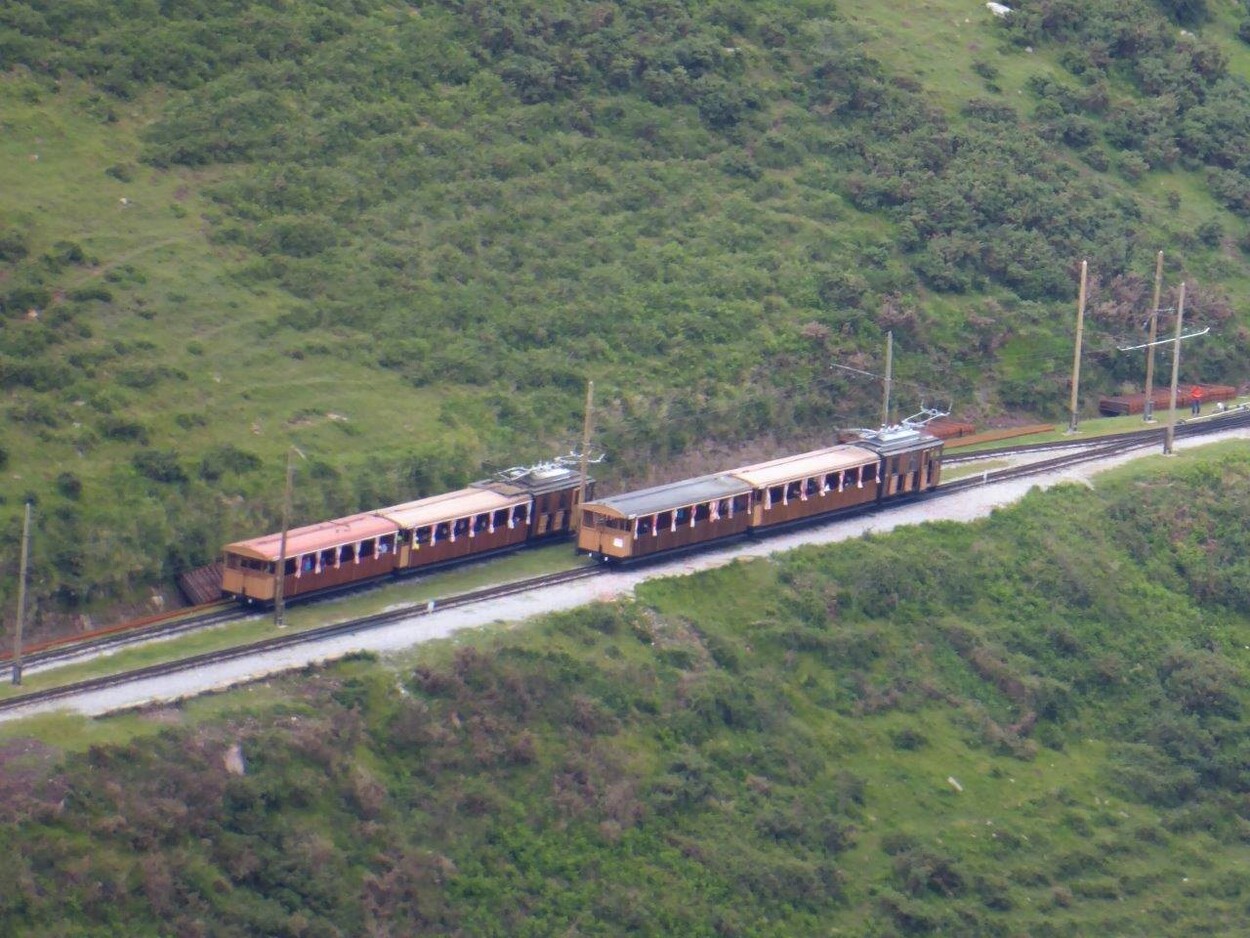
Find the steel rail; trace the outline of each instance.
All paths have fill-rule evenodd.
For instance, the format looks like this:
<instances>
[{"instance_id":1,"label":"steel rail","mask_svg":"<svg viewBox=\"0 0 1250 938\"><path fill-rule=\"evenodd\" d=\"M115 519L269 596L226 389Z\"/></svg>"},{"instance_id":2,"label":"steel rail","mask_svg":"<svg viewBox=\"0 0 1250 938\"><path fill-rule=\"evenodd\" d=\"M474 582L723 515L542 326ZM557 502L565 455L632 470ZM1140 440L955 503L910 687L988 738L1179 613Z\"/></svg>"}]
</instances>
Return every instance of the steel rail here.
<instances>
[{"instance_id":1,"label":"steel rail","mask_svg":"<svg viewBox=\"0 0 1250 938\"><path fill-rule=\"evenodd\" d=\"M0 713L84 693L191 670L205 666L357 632L451 608L458 608L600 575L613 568L596 565L511 582L330 625L272 637L216 651L22 694L0 701ZM939 498L984 485L1042 474L1162 443L1163 428L1082 440L1085 449L1023 466L1010 467L940 485L937 489L919 496L923 500ZM1176 436L1190 438L1250 426L1250 411L1237 411L1213 421L1187 421L1176 428ZM881 507L886 510L914 503L918 498L903 498ZM827 519L832 524L846 516Z\"/></svg>"}]
</instances>

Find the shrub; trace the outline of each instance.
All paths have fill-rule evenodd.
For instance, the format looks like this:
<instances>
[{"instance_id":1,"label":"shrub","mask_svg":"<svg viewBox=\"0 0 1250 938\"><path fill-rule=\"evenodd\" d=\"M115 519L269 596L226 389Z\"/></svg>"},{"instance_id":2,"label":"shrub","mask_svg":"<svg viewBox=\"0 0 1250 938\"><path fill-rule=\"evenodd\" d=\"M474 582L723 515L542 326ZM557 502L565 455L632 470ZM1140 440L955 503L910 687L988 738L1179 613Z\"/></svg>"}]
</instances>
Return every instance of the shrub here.
<instances>
[{"instance_id":1,"label":"shrub","mask_svg":"<svg viewBox=\"0 0 1250 938\"><path fill-rule=\"evenodd\" d=\"M166 483L182 483L189 479L179 463L177 451L170 450L143 449L132 456L132 465L143 476L157 482Z\"/></svg>"},{"instance_id":2,"label":"shrub","mask_svg":"<svg viewBox=\"0 0 1250 938\"><path fill-rule=\"evenodd\" d=\"M101 430L105 437L118 441L137 442L144 445L148 444L149 434L147 428L139 422L120 417L106 416L101 422Z\"/></svg>"},{"instance_id":3,"label":"shrub","mask_svg":"<svg viewBox=\"0 0 1250 938\"><path fill-rule=\"evenodd\" d=\"M206 481L216 481L226 472L240 474L257 470L261 467L262 462L259 456L238 448L231 444L224 444L209 451L201 460L198 475Z\"/></svg>"},{"instance_id":4,"label":"shrub","mask_svg":"<svg viewBox=\"0 0 1250 938\"><path fill-rule=\"evenodd\" d=\"M81 480L71 472L66 471L59 474L56 480L56 488L64 496L73 500L78 500L81 495L83 486Z\"/></svg>"}]
</instances>

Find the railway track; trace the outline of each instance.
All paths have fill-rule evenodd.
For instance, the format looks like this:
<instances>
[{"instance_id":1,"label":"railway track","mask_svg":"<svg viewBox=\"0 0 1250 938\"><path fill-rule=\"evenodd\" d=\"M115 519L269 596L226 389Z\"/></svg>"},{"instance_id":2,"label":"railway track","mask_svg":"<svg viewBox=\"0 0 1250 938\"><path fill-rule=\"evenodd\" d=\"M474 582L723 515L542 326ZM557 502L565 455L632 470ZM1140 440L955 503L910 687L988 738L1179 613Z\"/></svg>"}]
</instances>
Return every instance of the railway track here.
<instances>
[{"instance_id":1,"label":"railway track","mask_svg":"<svg viewBox=\"0 0 1250 938\"><path fill-rule=\"evenodd\" d=\"M276 636L216 651L18 695L0 702L0 714L82 694L311 643L327 638L350 635L443 610L478 604L521 593L548 588L607 573L611 567L587 566L575 569L494 586L414 606L408 606L336 624ZM998 456L1056 448L1062 451L1057 456L1025 465L1000 469L941 485L938 489L921 496L925 501L949 496L982 485L1034 476L1156 445L1162 446L1163 428L1076 441L1060 441L1056 444L1030 444L992 452ZM86 646L49 651L31 659L49 667L58 660L49 655L64 655L63 661L95 655L134 643L168 637L251 615L246 612L223 612L169 624L152 631L97 640ZM1186 422L1175 428L1176 439L1187 439L1234 429L1250 428L1250 410L1241 410L1213 419ZM892 507L915 503L903 500ZM976 456L987 459L987 452Z\"/></svg>"},{"instance_id":2,"label":"railway track","mask_svg":"<svg viewBox=\"0 0 1250 938\"><path fill-rule=\"evenodd\" d=\"M1074 435L1068 439L1034 443L1024 443L967 453L947 452L943 458L943 466L966 464L976 461L1016 456L1053 450L1072 450L1086 447L1119 442L1140 441L1141 447L1156 443L1161 445L1166 428L1160 423L1150 428L1133 430L1091 438ZM1179 420L1174 431L1177 438L1244 426L1239 420L1250 416L1250 406L1243 404L1220 414L1211 414L1192 420Z\"/></svg>"},{"instance_id":3,"label":"railway track","mask_svg":"<svg viewBox=\"0 0 1250 938\"><path fill-rule=\"evenodd\" d=\"M532 590L545 588L582 579L606 572L601 567L582 567L577 569L486 588L417 606L400 608L345 622L271 637L221 650L148 666L98 678L94 678L23 694L0 702L0 713L81 694L194 669L200 667L309 643L323 639L351 634L438 611L480 603Z\"/></svg>"}]
</instances>

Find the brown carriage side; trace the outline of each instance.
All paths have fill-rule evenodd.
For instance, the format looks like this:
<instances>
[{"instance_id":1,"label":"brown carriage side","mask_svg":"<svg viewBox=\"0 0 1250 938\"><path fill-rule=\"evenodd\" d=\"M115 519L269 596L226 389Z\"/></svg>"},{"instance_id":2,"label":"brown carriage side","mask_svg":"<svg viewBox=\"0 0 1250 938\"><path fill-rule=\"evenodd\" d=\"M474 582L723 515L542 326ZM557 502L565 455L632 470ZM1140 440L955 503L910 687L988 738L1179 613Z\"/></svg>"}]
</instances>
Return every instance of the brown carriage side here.
<instances>
[{"instance_id":1,"label":"brown carriage side","mask_svg":"<svg viewBox=\"0 0 1250 938\"><path fill-rule=\"evenodd\" d=\"M879 456L870 450L848 445L840 445L735 469L730 473L752 486L754 507L751 527L762 529L873 502L877 497Z\"/></svg>"},{"instance_id":2,"label":"brown carriage side","mask_svg":"<svg viewBox=\"0 0 1250 938\"><path fill-rule=\"evenodd\" d=\"M284 597L289 598L389 574L394 567L397 525L372 513L363 513L293 529L287 532L285 549ZM278 532L249 540L230 544L223 549L222 594L235 598L262 603L274 601L278 564L282 549L282 535Z\"/></svg>"},{"instance_id":3,"label":"brown carriage side","mask_svg":"<svg viewBox=\"0 0 1250 938\"><path fill-rule=\"evenodd\" d=\"M744 533L750 524L751 500L750 485L725 474L718 474L669 484L585 503L578 541L578 548L604 559L628 560Z\"/></svg>"},{"instance_id":4,"label":"brown carriage side","mask_svg":"<svg viewBox=\"0 0 1250 938\"><path fill-rule=\"evenodd\" d=\"M569 535L574 530L580 499L580 474L564 466L546 464L524 470L516 471L503 480L491 480L474 483L474 487L486 488L505 495L528 495L532 500L532 510L528 537L533 540ZM587 499L593 498L595 480L587 479Z\"/></svg>"},{"instance_id":5,"label":"brown carriage side","mask_svg":"<svg viewBox=\"0 0 1250 938\"><path fill-rule=\"evenodd\" d=\"M881 460L881 498L888 498L927 491L939 485L944 441L923 431L907 427L890 427L877 431L865 432L855 445L878 453Z\"/></svg>"},{"instance_id":6,"label":"brown carriage side","mask_svg":"<svg viewBox=\"0 0 1250 938\"><path fill-rule=\"evenodd\" d=\"M401 571L427 567L470 556L491 553L521 545L527 540L531 516L531 497L523 493L505 495L487 488L468 487L460 490L381 509L377 513L395 524L399 532L396 569Z\"/></svg>"}]
</instances>

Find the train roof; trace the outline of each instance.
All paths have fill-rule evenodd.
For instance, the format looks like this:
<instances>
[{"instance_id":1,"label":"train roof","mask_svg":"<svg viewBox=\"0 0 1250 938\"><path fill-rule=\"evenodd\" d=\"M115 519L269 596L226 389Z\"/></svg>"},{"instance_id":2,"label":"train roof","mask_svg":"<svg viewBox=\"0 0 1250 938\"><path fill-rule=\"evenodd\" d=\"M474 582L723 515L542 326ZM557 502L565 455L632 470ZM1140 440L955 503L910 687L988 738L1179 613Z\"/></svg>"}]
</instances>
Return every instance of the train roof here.
<instances>
[{"instance_id":1,"label":"train roof","mask_svg":"<svg viewBox=\"0 0 1250 938\"><path fill-rule=\"evenodd\" d=\"M395 523L373 513L361 513L355 515L291 529L287 533L286 556L290 557L358 542L365 539L398 531ZM223 552L274 563L279 559L281 546L281 531L249 540L226 545Z\"/></svg>"},{"instance_id":2,"label":"train roof","mask_svg":"<svg viewBox=\"0 0 1250 938\"><path fill-rule=\"evenodd\" d=\"M859 431L859 439L855 440L855 445L869 448L883 455L889 455L943 445L941 439L920 429L906 426L891 426L871 431Z\"/></svg>"},{"instance_id":3,"label":"train roof","mask_svg":"<svg viewBox=\"0 0 1250 938\"><path fill-rule=\"evenodd\" d=\"M854 467L876 463L879 457L876 452L853 445L839 445L814 451L775 459L761 463L732 470L732 474L748 482L757 489L801 479L810 478Z\"/></svg>"},{"instance_id":4,"label":"train roof","mask_svg":"<svg viewBox=\"0 0 1250 938\"><path fill-rule=\"evenodd\" d=\"M380 509L376 513L403 528L408 529L471 516L528 503L530 497L527 493L505 494L487 488L469 487L463 489Z\"/></svg>"},{"instance_id":5,"label":"train roof","mask_svg":"<svg viewBox=\"0 0 1250 938\"><path fill-rule=\"evenodd\" d=\"M721 473L676 482L588 502L585 507L603 514L631 519L748 493L752 490L749 484L726 473Z\"/></svg>"},{"instance_id":6,"label":"train roof","mask_svg":"<svg viewBox=\"0 0 1250 938\"><path fill-rule=\"evenodd\" d=\"M520 492L526 492L532 495L541 495L549 492L567 489L580 484L580 472L569 467L553 463L544 463L536 466L507 470L495 479L482 480L471 484L475 487L488 488L504 494L514 494ZM594 480L588 476L587 484Z\"/></svg>"}]
</instances>

